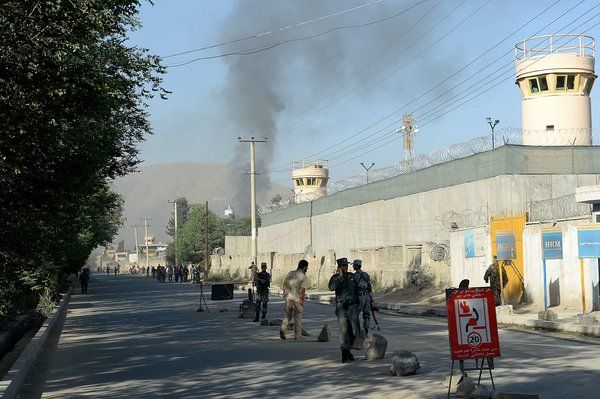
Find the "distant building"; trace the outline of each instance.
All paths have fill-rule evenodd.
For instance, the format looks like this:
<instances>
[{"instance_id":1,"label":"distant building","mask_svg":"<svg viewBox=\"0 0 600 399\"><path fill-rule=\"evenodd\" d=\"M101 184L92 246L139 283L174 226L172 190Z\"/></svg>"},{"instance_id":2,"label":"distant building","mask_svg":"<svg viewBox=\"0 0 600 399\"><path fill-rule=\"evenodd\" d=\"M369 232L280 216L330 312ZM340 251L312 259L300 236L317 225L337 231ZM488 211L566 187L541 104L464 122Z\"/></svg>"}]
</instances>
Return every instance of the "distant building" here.
<instances>
[{"instance_id":1,"label":"distant building","mask_svg":"<svg viewBox=\"0 0 600 399\"><path fill-rule=\"evenodd\" d=\"M228 208L224 210L224 219L228 219L228 220L237 218L236 217L236 214L234 209L229 206L228 207Z\"/></svg>"}]
</instances>

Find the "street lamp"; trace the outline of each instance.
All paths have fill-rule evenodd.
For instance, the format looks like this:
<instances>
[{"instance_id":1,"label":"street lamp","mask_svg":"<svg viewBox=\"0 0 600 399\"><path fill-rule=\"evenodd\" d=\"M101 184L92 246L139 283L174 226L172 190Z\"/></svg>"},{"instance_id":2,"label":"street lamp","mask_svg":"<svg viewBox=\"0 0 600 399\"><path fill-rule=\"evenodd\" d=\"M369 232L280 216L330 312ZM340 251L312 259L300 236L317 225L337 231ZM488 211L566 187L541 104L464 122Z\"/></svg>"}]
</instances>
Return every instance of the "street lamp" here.
<instances>
[{"instance_id":1,"label":"street lamp","mask_svg":"<svg viewBox=\"0 0 600 399\"><path fill-rule=\"evenodd\" d=\"M489 124L491 128L492 146L492 150L496 149L495 148L494 129L500 122L500 120L496 119L492 124L492 120L491 117L486 117L486 123L488 123Z\"/></svg>"},{"instance_id":2,"label":"street lamp","mask_svg":"<svg viewBox=\"0 0 600 399\"><path fill-rule=\"evenodd\" d=\"M366 182L368 185L369 181L369 171L375 164L373 163L367 168L362 161L360 164L366 171Z\"/></svg>"}]
</instances>

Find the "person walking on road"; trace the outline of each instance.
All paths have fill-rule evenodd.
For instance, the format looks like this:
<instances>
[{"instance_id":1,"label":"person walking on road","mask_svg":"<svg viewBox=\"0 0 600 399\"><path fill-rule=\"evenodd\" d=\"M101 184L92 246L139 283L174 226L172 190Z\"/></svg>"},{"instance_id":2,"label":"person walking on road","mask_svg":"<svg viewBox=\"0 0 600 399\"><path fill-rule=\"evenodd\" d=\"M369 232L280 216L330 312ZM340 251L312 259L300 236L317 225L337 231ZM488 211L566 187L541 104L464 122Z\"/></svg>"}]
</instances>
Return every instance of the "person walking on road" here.
<instances>
[{"instance_id":1,"label":"person walking on road","mask_svg":"<svg viewBox=\"0 0 600 399\"><path fill-rule=\"evenodd\" d=\"M304 259L299 261L297 269L289 272L284 280L283 287L284 292L283 297L285 301L284 309L285 315L280 328L280 338L286 340L286 331L287 331L292 313L294 314L294 323L295 339L303 339L302 330L302 320L301 320L303 309L301 293L302 285L305 279L308 268L308 262Z\"/></svg>"},{"instance_id":2,"label":"person walking on road","mask_svg":"<svg viewBox=\"0 0 600 399\"><path fill-rule=\"evenodd\" d=\"M255 303L256 309L256 316L254 322L259 322L259 315L262 310L262 319L266 318L268 302L269 298L269 291L271 279L271 275L267 271L267 263L262 261L261 266L261 272L255 274L254 283L256 287L256 299Z\"/></svg>"},{"instance_id":3,"label":"person walking on road","mask_svg":"<svg viewBox=\"0 0 600 399\"><path fill-rule=\"evenodd\" d=\"M167 268L167 274L168 280L170 283L173 282L173 268L170 264Z\"/></svg>"},{"instance_id":4,"label":"person walking on road","mask_svg":"<svg viewBox=\"0 0 600 399\"><path fill-rule=\"evenodd\" d=\"M338 266L337 271L330 279L329 284L329 289L335 291L336 301L336 307L335 312L338 322L338 326L340 331L339 340L342 356L342 363L354 361L354 357L350 351L354 343L354 340L358 331L358 302L356 285L353 273L348 273L348 262L347 258L341 258L336 261Z\"/></svg>"},{"instance_id":5,"label":"person walking on road","mask_svg":"<svg viewBox=\"0 0 600 399\"><path fill-rule=\"evenodd\" d=\"M484 281L490 284L490 287L494 289L495 306L500 306L502 303L502 289L507 286L508 281L508 277L504 266L500 266L499 260L495 254L493 258L494 259L493 263L489 266L484 275ZM500 277L500 267L502 270L502 288L501 290Z\"/></svg>"},{"instance_id":6,"label":"person walking on road","mask_svg":"<svg viewBox=\"0 0 600 399\"><path fill-rule=\"evenodd\" d=\"M85 267L81 272L79 276L79 279L81 287L81 294L87 294L87 290L90 277L90 272L89 268Z\"/></svg>"}]
</instances>

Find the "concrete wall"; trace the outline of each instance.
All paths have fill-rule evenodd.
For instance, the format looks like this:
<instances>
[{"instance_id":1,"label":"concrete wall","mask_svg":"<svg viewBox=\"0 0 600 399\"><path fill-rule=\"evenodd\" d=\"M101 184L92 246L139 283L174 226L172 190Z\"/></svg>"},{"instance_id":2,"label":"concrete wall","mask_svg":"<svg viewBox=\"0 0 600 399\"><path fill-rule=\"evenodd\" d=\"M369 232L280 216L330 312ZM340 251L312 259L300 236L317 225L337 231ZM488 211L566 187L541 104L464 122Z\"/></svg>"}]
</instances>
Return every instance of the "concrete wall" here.
<instances>
[{"instance_id":1,"label":"concrete wall","mask_svg":"<svg viewBox=\"0 0 600 399\"><path fill-rule=\"evenodd\" d=\"M528 300L542 310L544 306L544 288L547 292L549 307L567 308L577 310L582 310L581 268L578 252L577 226L589 223L589 219L564 222L558 222L553 228L561 228L563 235L563 259L551 259L546 261L546 287L544 284L541 235L542 229L552 227L554 223L528 225L525 229L523 239L525 258L524 270L525 286ZM600 310L600 294L598 290L599 272L598 259L584 259L584 277L586 310Z\"/></svg>"},{"instance_id":2,"label":"concrete wall","mask_svg":"<svg viewBox=\"0 0 600 399\"><path fill-rule=\"evenodd\" d=\"M492 262L491 247L491 243L490 230L488 226L482 226L474 228L481 233L484 238L484 247L483 256L465 258L464 233L463 229L451 232L450 237L451 261L451 285L457 288L461 280L465 279L469 279L471 287L476 287L489 286L489 283L485 283L483 277L488 266Z\"/></svg>"}]
</instances>

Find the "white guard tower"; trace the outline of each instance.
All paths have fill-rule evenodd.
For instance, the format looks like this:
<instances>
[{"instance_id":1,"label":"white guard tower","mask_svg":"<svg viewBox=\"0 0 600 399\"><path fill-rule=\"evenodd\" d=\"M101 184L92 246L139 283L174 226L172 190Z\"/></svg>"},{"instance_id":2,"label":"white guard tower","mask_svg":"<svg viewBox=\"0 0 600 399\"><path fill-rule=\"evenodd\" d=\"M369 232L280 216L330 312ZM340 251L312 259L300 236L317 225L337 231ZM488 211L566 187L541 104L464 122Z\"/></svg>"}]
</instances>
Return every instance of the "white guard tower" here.
<instances>
[{"instance_id":1,"label":"white guard tower","mask_svg":"<svg viewBox=\"0 0 600 399\"><path fill-rule=\"evenodd\" d=\"M292 178L294 187L295 201L297 203L308 202L326 196L326 188L329 176L328 169L328 162L325 160L310 161L312 162L302 161L292 161Z\"/></svg>"},{"instance_id":2,"label":"white guard tower","mask_svg":"<svg viewBox=\"0 0 600 399\"><path fill-rule=\"evenodd\" d=\"M556 34L529 38L515 45L516 70L516 83L522 92L522 124L524 145L555 146L576 145L583 146L592 144L591 125L591 105L590 94L596 76L594 72L594 39L588 36L569 34Z\"/></svg>"}]
</instances>

